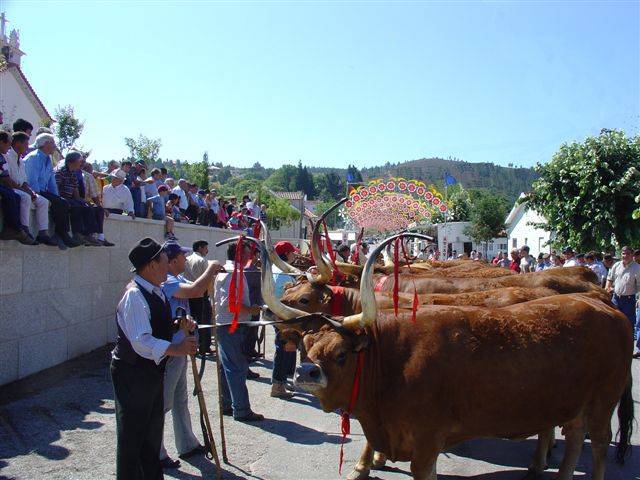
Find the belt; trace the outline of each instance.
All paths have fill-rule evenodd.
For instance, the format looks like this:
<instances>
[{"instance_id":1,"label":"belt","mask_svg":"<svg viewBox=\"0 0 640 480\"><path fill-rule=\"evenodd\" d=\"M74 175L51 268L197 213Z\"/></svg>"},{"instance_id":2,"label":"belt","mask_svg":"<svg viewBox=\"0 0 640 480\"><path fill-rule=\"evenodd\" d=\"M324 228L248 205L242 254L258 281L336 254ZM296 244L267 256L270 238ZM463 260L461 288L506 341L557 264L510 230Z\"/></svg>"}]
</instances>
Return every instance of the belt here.
<instances>
[{"instance_id":1,"label":"belt","mask_svg":"<svg viewBox=\"0 0 640 480\"><path fill-rule=\"evenodd\" d=\"M636 295L635 294L631 295L619 295L614 293L614 296L621 299L635 299Z\"/></svg>"}]
</instances>

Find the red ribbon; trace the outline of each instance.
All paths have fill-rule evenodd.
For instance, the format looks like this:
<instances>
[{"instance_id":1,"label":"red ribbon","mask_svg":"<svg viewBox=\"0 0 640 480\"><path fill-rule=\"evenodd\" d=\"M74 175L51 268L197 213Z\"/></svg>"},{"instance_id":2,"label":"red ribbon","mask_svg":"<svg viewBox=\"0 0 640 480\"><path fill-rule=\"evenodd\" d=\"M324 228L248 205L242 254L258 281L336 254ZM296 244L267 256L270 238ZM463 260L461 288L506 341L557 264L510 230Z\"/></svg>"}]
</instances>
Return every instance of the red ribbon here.
<instances>
[{"instance_id":1,"label":"red ribbon","mask_svg":"<svg viewBox=\"0 0 640 480\"><path fill-rule=\"evenodd\" d=\"M394 240L394 282L393 293L394 311L396 318L398 315L398 305L399 297L398 290L399 268L399 250L400 236Z\"/></svg>"},{"instance_id":2,"label":"red ribbon","mask_svg":"<svg viewBox=\"0 0 640 480\"><path fill-rule=\"evenodd\" d=\"M360 383L360 379L364 363L364 350L358 351L356 371L347 410L341 413L341 426L342 438L339 457L339 474L340 476L342 467L344 454L343 449L346 438L350 433L350 416L358 397Z\"/></svg>"},{"instance_id":3,"label":"red ribbon","mask_svg":"<svg viewBox=\"0 0 640 480\"><path fill-rule=\"evenodd\" d=\"M229 312L234 314L231 325L229 329L229 333L234 333L238 326L239 316L241 309L243 297L244 283L244 265L242 262L243 236L240 236L236 245L234 267L229 288L229 299L228 304ZM239 279L239 287L237 284Z\"/></svg>"},{"instance_id":4,"label":"red ribbon","mask_svg":"<svg viewBox=\"0 0 640 480\"><path fill-rule=\"evenodd\" d=\"M364 228L362 228L357 238L356 243L356 247L354 252L351 257L352 262L357 265L359 264L359 260L360 250L361 245L364 232Z\"/></svg>"},{"instance_id":5,"label":"red ribbon","mask_svg":"<svg viewBox=\"0 0 640 480\"><path fill-rule=\"evenodd\" d=\"M336 255L333 248L328 232L326 221L323 220L323 225L326 244L327 252L329 255L330 259L333 269L333 276L331 280L331 283L335 284L340 282L342 280L343 276L338 269L336 263Z\"/></svg>"},{"instance_id":6,"label":"red ribbon","mask_svg":"<svg viewBox=\"0 0 640 480\"><path fill-rule=\"evenodd\" d=\"M328 286L332 291L333 296L332 297L331 306L330 304L331 310L331 315L336 316L343 316L344 294L344 287L340 286Z\"/></svg>"},{"instance_id":7,"label":"red ribbon","mask_svg":"<svg viewBox=\"0 0 640 480\"><path fill-rule=\"evenodd\" d=\"M415 284L415 281L412 277L413 289L414 293L412 307L412 322L415 323L416 321L416 314L418 306L419 301L417 291ZM411 269L410 260L403 242L401 242L403 254L409 270L409 273L412 273Z\"/></svg>"},{"instance_id":8,"label":"red ribbon","mask_svg":"<svg viewBox=\"0 0 640 480\"><path fill-rule=\"evenodd\" d=\"M380 277L374 288L375 293L376 292L380 292L382 291L387 279L388 279L388 276L384 275Z\"/></svg>"}]
</instances>

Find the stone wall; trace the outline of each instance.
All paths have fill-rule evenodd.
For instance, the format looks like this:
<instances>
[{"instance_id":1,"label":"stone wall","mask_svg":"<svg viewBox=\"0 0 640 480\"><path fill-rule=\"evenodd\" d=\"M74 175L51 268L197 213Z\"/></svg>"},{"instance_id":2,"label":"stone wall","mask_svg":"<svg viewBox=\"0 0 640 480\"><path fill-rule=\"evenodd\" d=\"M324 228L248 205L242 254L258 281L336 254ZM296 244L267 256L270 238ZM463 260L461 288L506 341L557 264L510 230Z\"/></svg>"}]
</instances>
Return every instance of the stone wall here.
<instances>
[{"instance_id":1,"label":"stone wall","mask_svg":"<svg viewBox=\"0 0 640 480\"><path fill-rule=\"evenodd\" d=\"M162 242L164 233L164 222L111 215L105 222L105 237L117 245L113 247L79 247L62 251L55 247L39 246L24 246L15 241L0 241L0 385L14 381L78 356L113 341L115 337L115 307L131 277L128 251L142 238L148 236ZM175 233L181 244L190 248L193 242L202 239L210 243L209 258L224 261L224 248L215 249L215 242L236 234L227 230L176 223Z\"/></svg>"}]
</instances>

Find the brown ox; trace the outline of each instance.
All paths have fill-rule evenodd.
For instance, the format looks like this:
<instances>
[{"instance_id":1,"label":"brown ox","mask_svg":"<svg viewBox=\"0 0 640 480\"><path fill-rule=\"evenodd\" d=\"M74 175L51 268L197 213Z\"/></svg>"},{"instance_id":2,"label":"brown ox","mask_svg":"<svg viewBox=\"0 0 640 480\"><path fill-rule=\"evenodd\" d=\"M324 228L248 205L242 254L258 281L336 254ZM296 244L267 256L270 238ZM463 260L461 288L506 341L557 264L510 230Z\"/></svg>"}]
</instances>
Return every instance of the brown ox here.
<instances>
[{"instance_id":1,"label":"brown ox","mask_svg":"<svg viewBox=\"0 0 640 480\"><path fill-rule=\"evenodd\" d=\"M297 385L318 397L324 410L348 409L358 352L364 354L364 368L360 381L360 393L353 410L361 424L369 445L359 461L357 470L366 474L371 465L373 449L384 452L394 461L411 461L412 476L417 479L436 479L436 457L443 450L468 439L486 437L521 438L562 425L567 445L557 478L568 480L572 477L588 425L594 460L593 479L604 480L607 447L611 437L610 418L623 392L619 410L621 434L617 457L621 460L628 447L633 419L630 373L632 334L629 322L619 311L586 295L559 295L497 309L473 307L429 306L419 308L416 324L405 312L397 318L376 308L370 271L372 262L368 262L361 289L363 313L319 326L326 318L307 314L275 304L269 294L265 299L281 318L290 319L297 314L305 324L295 329L303 333L309 361L297 368ZM546 449L538 449L534 465L543 466Z\"/></svg>"}]
</instances>

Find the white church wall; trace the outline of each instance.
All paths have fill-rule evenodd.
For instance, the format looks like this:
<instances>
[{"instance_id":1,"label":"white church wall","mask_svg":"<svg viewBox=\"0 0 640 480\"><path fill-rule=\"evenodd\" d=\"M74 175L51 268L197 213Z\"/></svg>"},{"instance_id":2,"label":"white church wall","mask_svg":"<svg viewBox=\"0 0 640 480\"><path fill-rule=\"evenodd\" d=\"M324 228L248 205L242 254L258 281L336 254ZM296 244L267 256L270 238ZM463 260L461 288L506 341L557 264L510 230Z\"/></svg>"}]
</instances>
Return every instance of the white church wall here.
<instances>
[{"instance_id":1,"label":"white church wall","mask_svg":"<svg viewBox=\"0 0 640 480\"><path fill-rule=\"evenodd\" d=\"M29 97L15 78L15 72L10 68L0 73L0 110L3 114L3 118L5 127L11 127L12 123L20 117L28 121L34 126L34 130L42 126L42 119L31 102Z\"/></svg>"}]
</instances>

